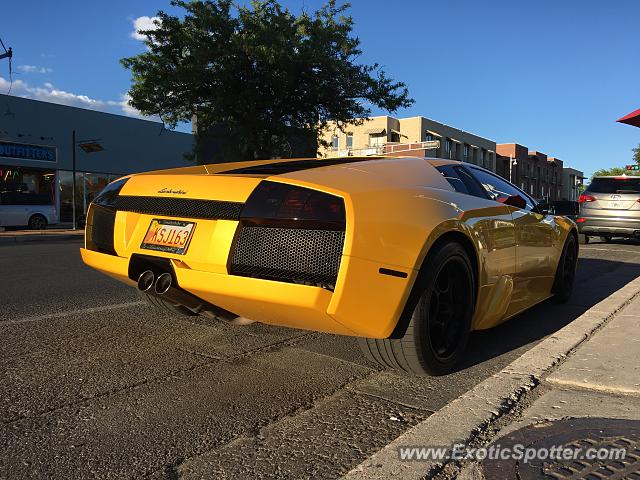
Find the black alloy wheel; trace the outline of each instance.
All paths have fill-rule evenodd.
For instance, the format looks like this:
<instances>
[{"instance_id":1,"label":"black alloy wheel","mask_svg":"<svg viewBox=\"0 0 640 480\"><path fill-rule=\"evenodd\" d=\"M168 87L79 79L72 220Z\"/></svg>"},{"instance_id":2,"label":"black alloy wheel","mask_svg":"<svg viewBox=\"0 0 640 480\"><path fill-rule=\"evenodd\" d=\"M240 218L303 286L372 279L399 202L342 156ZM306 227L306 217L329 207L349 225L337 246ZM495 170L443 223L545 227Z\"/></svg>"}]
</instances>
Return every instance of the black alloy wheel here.
<instances>
[{"instance_id":1,"label":"black alloy wheel","mask_svg":"<svg viewBox=\"0 0 640 480\"><path fill-rule=\"evenodd\" d=\"M455 353L466 328L465 322L466 308L471 299L472 294L470 285L466 282L459 280L468 275L464 261L460 257L452 256L444 263L437 275L434 288L432 289L428 307L429 313L427 317L428 327L428 340L434 356L438 361L446 363Z\"/></svg>"},{"instance_id":2,"label":"black alloy wheel","mask_svg":"<svg viewBox=\"0 0 640 480\"><path fill-rule=\"evenodd\" d=\"M452 371L463 355L468 340L475 304L475 274L468 254L463 246L458 243L453 242L439 245L430 253L422 269L404 313L410 316L403 338L374 339L359 339L359 345L368 358L384 366L393 368L420 375L443 375Z\"/></svg>"},{"instance_id":3,"label":"black alloy wheel","mask_svg":"<svg viewBox=\"0 0 640 480\"><path fill-rule=\"evenodd\" d=\"M554 297L558 303L566 303L570 297L574 286L577 266L578 254L577 243L573 234L570 233L567 238L559 264L557 268L553 289Z\"/></svg>"},{"instance_id":4,"label":"black alloy wheel","mask_svg":"<svg viewBox=\"0 0 640 480\"><path fill-rule=\"evenodd\" d=\"M35 214L30 217L28 222L28 226L30 230L42 230L46 228L47 222L46 218L42 215L38 214Z\"/></svg>"}]
</instances>

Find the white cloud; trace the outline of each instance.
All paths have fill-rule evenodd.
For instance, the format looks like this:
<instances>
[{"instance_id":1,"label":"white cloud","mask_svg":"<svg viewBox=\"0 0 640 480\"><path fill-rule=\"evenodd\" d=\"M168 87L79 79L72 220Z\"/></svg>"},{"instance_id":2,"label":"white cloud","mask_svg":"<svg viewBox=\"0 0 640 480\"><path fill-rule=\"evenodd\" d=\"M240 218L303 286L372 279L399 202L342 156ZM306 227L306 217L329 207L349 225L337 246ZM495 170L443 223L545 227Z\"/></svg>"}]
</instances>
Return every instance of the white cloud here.
<instances>
[{"instance_id":1,"label":"white cloud","mask_svg":"<svg viewBox=\"0 0 640 480\"><path fill-rule=\"evenodd\" d=\"M130 98L128 94L122 94L119 100L103 100L92 98L86 95L77 94L56 88L53 84L47 82L39 86L32 86L22 80L14 80L11 86L11 94L17 96L49 102L71 106L113 113L123 114L130 117L138 118L155 121L160 121L158 117L147 117L143 115L136 109L129 104ZM0 76L0 93L5 93L9 90L10 82L4 78Z\"/></svg>"},{"instance_id":2,"label":"white cloud","mask_svg":"<svg viewBox=\"0 0 640 480\"><path fill-rule=\"evenodd\" d=\"M48 67L41 67L33 65L19 65L18 67L17 65L17 70L23 73L36 73L45 74L50 73L54 70Z\"/></svg>"},{"instance_id":3,"label":"white cloud","mask_svg":"<svg viewBox=\"0 0 640 480\"><path fill-rule=\"evenodd\" d=\"M156 116L146 116L142 114L139 110L130 105L131 96L127 93L120 95L120 101L109 101L107 104L120 107L121 110L126 116L148 120L156 121L161 122L160 118Z\"/></svg>"},{"instance_id":4,"label":"white cloud","mask_svg":"<svg viewBox=\"0 0 640 480\"><path fill-rule=\"evenodd\" d=\"M160 21L159 17L140 16L140 17L133 19L132 22L135 30L130 33L131 38L141 41L145 40L148 37L139 33L140 30L154 30L159 27L153 22Z\"/></svg>"}]
</instances>

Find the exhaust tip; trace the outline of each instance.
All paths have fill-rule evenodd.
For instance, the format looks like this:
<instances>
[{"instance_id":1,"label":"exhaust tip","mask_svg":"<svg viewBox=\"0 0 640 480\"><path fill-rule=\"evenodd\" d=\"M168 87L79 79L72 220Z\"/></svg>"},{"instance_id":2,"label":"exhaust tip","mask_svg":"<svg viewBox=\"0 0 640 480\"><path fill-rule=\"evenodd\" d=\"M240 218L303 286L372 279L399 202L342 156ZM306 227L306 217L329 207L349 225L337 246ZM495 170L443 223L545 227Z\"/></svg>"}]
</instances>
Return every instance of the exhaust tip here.
<instances>
[{"instance_id":1,"label":"exhaust tip","mask_svg":"<svg viewBox=\"0 0 640 480\"><path fill-rule=\"evenodd\" d=\"M153 272L149 270L145 270L139 277L137 286L140 291L145 292L149 290L154 285L155 276Z\"/></svg>"},{"instance_id":2,"label":"exhaust tip","mask_svg":"<svg viewBox=\"0 0 640 480\"><path fill-rule=\"evenodd\" d=\"M156 294L161 295L165 293L170 289L172 282L172 275L169 273L164 273L157 277L155 284L155 290Z\"/></svg>"}]
</instances>

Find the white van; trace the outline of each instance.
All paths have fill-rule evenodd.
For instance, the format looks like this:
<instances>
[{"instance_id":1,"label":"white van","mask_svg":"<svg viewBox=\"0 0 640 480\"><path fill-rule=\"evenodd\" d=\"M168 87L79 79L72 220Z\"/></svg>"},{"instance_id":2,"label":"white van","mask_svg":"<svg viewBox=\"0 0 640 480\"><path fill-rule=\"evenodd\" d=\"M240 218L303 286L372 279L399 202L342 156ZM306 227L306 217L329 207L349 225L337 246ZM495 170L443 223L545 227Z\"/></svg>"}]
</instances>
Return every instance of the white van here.
<instances>
[{"instance_id":1,"label":"white van","mask_svg":"<svg viewBox=\"0 0 640 480\"><path fill-rule=\"evenodd\" d=\"M38 230L46 228L46 226L57 222L57 212L50 195L16 191L0 192L0 227L27 227L33 230Z\"/></svg>"}]
</instances>

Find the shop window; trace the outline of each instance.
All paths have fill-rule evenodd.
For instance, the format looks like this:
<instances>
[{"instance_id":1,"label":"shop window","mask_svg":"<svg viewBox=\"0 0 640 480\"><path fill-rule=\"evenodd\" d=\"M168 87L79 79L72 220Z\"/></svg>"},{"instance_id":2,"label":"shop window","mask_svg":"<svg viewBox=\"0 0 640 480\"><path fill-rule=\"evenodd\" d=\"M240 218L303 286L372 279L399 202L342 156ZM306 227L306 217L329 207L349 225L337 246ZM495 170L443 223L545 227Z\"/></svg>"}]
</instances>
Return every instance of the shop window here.
<instances>
[{"instance_id":1,"label":"shop window","mask_svg":"<svg viewBox=\"0 0 640 480\"><path fill-rule=\"evenodd\" d=\"M0 192L29 192L35 194L48 195L52 203L55 196L55 171L49 170L7 166L0 166Z\"/></svg>"}]
</instances>

